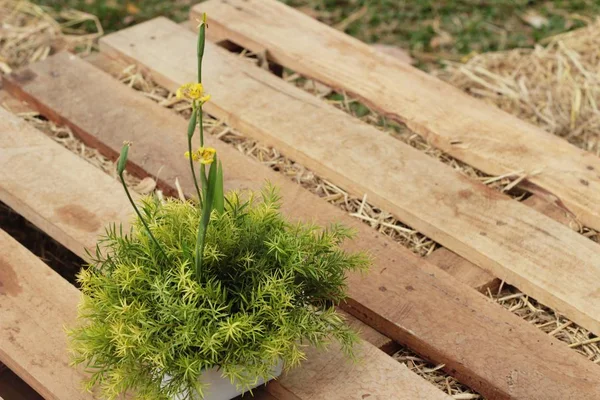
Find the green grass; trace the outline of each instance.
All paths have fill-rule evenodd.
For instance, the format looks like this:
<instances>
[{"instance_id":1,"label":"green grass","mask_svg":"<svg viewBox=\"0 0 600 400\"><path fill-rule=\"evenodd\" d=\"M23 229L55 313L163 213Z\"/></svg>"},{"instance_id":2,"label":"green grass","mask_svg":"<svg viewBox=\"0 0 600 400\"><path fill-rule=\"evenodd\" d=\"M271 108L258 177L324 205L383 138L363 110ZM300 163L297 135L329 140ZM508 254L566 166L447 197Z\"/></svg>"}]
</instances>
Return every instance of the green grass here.
<instances>
[{"instance_id":1,"label":"green grass","mask_svg":"<svg viewBox=\"0 0 600 400\"><path fill-rule=\"evenodd\" d=\"M376 42L397 45L410 50L419 61L427 63L441 59L458 59L467 54L531 46L549 36L583 26L600 13L600 0L556 0L548 1L514 0L281 0L290 5L299 8L326 23L341 28L346 32L368 43ZM106 31L110 32L161 15L179 21L186 19L188 10L198 0L140 0L128 2L112 0L36 0L40 4L49 5L56 8L69 7L92 13L99 17ZM547 19L547 24L536 29L522 19L529 11Z\"/></svg>"},{"instance_id":2,"label":"green grass","mask_svg":"<svg viewBox=\"0 0 600 400\"><path fill-rule=\"evenodd\" d=\"M398 45L411 51L417 59L427 62L439 59L459 59L472 52L483 52L531 46L549 36L583 26L596 15L600 14L600 0L564 0L542 1L512 0L294 0L284 0L291 6L315 10L315 15L324 22L335 26L341 23L345 32L369 43L375 42ZM547 23L543 27L535 28L522 19L529 11L547 19ZM348 24L343 21L352 21L352 16L361 16L357 20ZM439 38L446 38L447 42L440 43Z\"/></svg>"},{"instance_id":3,"label":"green grass","mask_svg":"<svg viewBox=\"0 0 600 400\"><path fill-rule=\"evenodd\" d=\"M102 25L106 32L110 32L122 29L128 26L159 16L164 16L179 22L185 20L188 16L189 7L198 3L198 0L140 0L132 1L110 0L30 0L34 3L45 6L48 6L58 10L70 8L90 13L98 16Z\"/></svg>"}]
</instances>

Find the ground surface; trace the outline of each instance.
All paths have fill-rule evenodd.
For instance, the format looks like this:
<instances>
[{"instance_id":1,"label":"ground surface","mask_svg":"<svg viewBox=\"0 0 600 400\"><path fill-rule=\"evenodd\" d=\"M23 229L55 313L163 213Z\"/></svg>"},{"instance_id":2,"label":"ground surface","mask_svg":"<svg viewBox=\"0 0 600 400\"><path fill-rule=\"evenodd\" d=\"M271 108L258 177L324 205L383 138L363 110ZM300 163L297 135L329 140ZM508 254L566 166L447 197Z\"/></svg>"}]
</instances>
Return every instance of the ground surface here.
<instances>
[{"instance_id":1,"label":"ground surface","mask_svg":"<svg viewBox=\"0 0 600 400\"><path fill-rule=\"evenodd\" d=\"M559 0L543 1L521 0L298 0L281 0L286 3L366 42L375 42L397 45L410 51L423 67L442 60L459 60L469 54L531 46L552 35L587 25L600 13L600 0ZM189 7L200 0L143 0L129 1L107 0L35 0L34 3L51 6L57 9L70 7L97 15L106 31L113 31L161 15L177 21L186 20Z\"/></svg>"}]
</instances>

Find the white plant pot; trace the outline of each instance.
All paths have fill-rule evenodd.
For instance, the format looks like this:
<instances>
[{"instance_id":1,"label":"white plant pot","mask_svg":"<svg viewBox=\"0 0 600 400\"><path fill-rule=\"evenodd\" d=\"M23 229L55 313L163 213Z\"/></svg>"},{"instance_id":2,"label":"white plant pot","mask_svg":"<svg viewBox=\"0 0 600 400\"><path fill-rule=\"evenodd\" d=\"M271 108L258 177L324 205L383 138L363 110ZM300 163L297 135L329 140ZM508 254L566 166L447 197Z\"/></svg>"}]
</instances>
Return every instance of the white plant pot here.
<instances>
[{"instance_id":1,"label":"white plant pot","mask_svg":"<svg viewBox=\"0 0 600 400\"><path fill-rule=\"evenodd\" d=\"M218 368L215 367L204 371L201 378L202 382L209 385L204 391L204 396L203 400L230 400L244 393L244 392L237 389L236 385L231 383L229 379L222 377L221 372ZM281 360L274 368L272 372L274 378L279 376L282 372L283 363ZM251 389L255 388L264 384L266 382L260 377L256 384ZM186 397L183 395L177 395L172 398L172 400L182 400ZM168 375L163 381L169 381ZM198 396L197 400L201 400Z\"/></svg>"}]
</instances>

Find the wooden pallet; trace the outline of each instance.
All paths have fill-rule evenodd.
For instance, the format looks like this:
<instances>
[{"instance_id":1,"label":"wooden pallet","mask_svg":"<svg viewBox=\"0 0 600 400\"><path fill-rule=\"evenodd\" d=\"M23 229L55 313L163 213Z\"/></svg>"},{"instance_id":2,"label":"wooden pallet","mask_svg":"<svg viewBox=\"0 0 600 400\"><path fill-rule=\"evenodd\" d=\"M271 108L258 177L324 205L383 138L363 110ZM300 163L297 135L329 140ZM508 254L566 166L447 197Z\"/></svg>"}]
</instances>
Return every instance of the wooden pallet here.
<instances>
[{"instance_id":1,"label":"wooden pallet","mask_svg":"<svg viewBox=\"0 0 600 400\"><path fill-rule=\"evenodd\" d=\"M208 1L193 9L192 18L204 9L210 14L209 32L216 41L225 39L267 55L280 64L355 95L386 115L403 121L445 151L486 172L498 174L523 168L531 174L527 184L539 194L521 203L462 176L441 163L359 121L213 43L207 43L205 81L212 98L205 110L244 134L276 147L289 157L357 195L367 194L369 200L445 246L424 260L282 176L214 138L206 138L227 163L226 187L258 189L266 179L280 187L284 202L283 211L292 218L326 223L337 220L357 229L359 237L348 248L369 250L376 259L369 275L349 275L350 299L345 307L353 323L362 328L361 364L347 364L339 352L311 353L308 363L267 387L266 399L446 399L450 398L378 349L399 342L434 362L445 365L444 370L490 399L600 399L600 367L482 296L477 290L495 285L498 276L595 333L600 333L600 247L564 226L564 206L591 227L597 227L600 201L599 159L382 54L273 0ZM161 18L103 37L100 54L87 61L63 52L6 77L3 88L53 121L69 126L86 143L114 160L124 139L137 143L128 169L138 176L159 176L158 185L166 194L175 194L174 183L178 176L185 193L192 193L185 160L173 156L186 149L185 120L117 81L109 73L122 59L140 66L162 85L171 90L195 77L195 34L187 28ZM107 223L128 221L130 208L117 182L8 112L0 109L0 199L74 253L83 257ZM2 257L0 268L0 327L0 360L47 399L91 398L77 392L82 373L69 367L62 325L72 323L80 293L5 233L0 233Z\"/></svg>"}]
</instances>

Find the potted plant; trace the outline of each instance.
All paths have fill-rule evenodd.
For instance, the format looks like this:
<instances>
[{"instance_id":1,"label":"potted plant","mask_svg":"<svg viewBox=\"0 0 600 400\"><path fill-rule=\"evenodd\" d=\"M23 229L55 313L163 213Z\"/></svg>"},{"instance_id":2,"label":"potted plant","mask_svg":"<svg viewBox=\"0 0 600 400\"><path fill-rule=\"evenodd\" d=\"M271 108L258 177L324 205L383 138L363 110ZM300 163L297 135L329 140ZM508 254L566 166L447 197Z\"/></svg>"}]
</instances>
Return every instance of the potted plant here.
<instances>
[{"instance_id":1,"label":"potted plant","mask_svg":"<svg viewBox=\"0 0 600 400\"><path fill-rule=\"evenodd\" d=\"M130 144L125 142L117 164L118 174L135 211L135 217L129 231L112 224L100 240L88 266L78 276L82 294L77 326L68 330L74 365L82 365L89 374L87 389L99 387L104 397L111 399L128 392L141 399L229 399L277 376L282 370L297 366L304 357L303 348L308 345L323 346L334 338L350 356L357 336L344 322L334 307L346 297L345 272L367 268L368 257L361 253L347 253L339 247L352 233L338 224L322 229L314 225L289 222L279 211L280 199L275 188L268 185L258 194L223 191L223 167L215 150L204 146L202 105L210 99L200 83L206 24L205 15L198 35L198 83L182 85L177 94L191 100L193 108L188 130L188 157L197 198L187 200L146 197L135 204L123 179ZM201 148L192 152L192 140L198 126Z\"/></svg>"}]
</instances>

